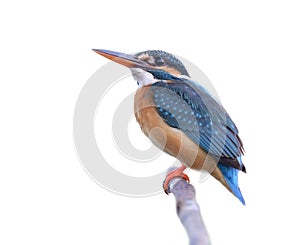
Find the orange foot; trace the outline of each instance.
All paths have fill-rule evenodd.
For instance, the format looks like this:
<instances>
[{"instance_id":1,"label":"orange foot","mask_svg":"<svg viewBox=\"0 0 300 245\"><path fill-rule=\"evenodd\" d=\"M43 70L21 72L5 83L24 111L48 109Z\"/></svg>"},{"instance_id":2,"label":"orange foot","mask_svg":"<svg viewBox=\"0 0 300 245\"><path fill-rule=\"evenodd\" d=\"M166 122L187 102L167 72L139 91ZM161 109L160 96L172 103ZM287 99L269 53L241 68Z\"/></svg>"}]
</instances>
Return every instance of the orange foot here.
<instances>
[{"instance_id":1,"label":"orange foot","mask_svg":"<svg viewBox=\"0 0 300 245\"><path fill-rule=\"evenodd\" d=\"M176 177L180 177L184 179L189 182L189 177L184 173L183 172L186 168L186 166L182 165L182 166L174 170L167 174L167 175L164 181L163 186L164 190L166 194L169 194L168 188L169 190L169 184L170 180Z\"/></svg>"}]
</instances>

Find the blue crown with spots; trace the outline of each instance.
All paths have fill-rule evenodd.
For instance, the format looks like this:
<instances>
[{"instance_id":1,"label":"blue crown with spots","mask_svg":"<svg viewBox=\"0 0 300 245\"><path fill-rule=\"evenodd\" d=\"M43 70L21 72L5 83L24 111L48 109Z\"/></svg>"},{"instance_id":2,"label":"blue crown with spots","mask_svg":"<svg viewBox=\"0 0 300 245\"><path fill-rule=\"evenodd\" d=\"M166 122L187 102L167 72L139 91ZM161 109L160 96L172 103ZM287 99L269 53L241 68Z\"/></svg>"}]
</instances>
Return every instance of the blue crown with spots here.
<instances>
[{"instance_id":1,"label":"blue crown with spots","mask_svg":"<svg viewBox=\"0 0 300 245\"><path fill-rule=\"evenodd\" d=\"M173 55L167 52L160 50L149 50L141 52L140 52L135 55L139 56L143 54L147 54L152 57L155 58L160 58L164 59L165 63L170 67L172 67L179 71L182 75L189 76L189 74L186 69L182 62L177 58Z\"/></svg>"}]
</instances>

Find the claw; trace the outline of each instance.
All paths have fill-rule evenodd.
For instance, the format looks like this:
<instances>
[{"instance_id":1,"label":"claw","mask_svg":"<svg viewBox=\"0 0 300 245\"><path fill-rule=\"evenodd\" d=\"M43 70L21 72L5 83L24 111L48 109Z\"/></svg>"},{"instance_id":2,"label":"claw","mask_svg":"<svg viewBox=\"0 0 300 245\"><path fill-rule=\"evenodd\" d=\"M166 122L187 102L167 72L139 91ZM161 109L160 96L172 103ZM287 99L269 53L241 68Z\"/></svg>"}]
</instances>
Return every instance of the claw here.
<instances>
[{"instance_id":1,"label":"claw","mask_svg":"<svg viewBox=\"0 0 300 245\"><path fill-rule=\"evenodd\" d=\"M167 174L167 175L163 183L163 187L166 194L169 194L169 183L171 179L178 177L180 177L184 179L188 182L190 182L188 175L182 172L186 169L186 165L185 167L184 165L174 170Z\"/></svg>"}]
</instances>

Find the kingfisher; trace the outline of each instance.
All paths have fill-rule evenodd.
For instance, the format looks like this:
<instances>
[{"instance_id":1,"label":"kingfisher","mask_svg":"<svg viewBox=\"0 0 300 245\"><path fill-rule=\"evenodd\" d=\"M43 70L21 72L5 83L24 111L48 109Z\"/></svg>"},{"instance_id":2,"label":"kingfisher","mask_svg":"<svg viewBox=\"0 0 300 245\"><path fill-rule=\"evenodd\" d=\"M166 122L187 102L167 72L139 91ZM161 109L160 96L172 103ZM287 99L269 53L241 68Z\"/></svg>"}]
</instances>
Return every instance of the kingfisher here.
<instances>
[{"instance_id":1,"label":"kingfisher","mask_svg":"<svg viewBox=\"0 0 300 245\"><path fill-rule=\"evenodd\" d=\"M168 185L171 178L182 177L189 182L189 177L183 172L188 168L201 171L206 171L216 179L245 205L245 201L238 185L238 171L247 172L241 158L244 153L243 144L239 136L239 132L235 124L218 99L211 95L205 87L192 80L187 70L181 61L172 54L159 50L149 50L137 53L133 55L102 49L92 49L97 53L105 57L129 68L138 85L134 100L134 110L136 119L145 135L151 139L152 143L181 162L181 166L167 174L163 186L164 190L168 194Z\"/></svg>"}]
</instances>

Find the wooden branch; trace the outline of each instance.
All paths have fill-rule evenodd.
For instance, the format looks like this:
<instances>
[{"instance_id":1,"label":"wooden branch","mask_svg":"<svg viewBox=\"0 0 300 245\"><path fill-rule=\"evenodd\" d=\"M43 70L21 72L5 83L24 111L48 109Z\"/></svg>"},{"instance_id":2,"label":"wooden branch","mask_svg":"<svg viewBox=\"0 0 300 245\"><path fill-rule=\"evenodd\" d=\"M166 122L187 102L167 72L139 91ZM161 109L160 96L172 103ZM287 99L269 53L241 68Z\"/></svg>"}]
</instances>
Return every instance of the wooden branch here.
<instances>
[{"instance_id":1,"label":"wooden branch","mask_svg":"<svg viewBox=\"0 0 300 245\"><path fill-rule=\"evenodd\" d=\"M196 201L195 196L195 188L191 184L187 183L182 177L177 177L170 180L169 184L169 188L168 192L174 194L176 201L176 206L177 214L187 233L189 238L189 245L204 245L211 244L209 236L204 223L200 212L200 208Z\"/></svg>"}]
</instances>

